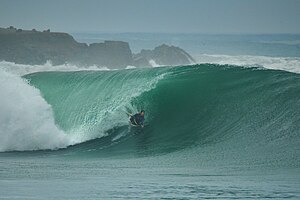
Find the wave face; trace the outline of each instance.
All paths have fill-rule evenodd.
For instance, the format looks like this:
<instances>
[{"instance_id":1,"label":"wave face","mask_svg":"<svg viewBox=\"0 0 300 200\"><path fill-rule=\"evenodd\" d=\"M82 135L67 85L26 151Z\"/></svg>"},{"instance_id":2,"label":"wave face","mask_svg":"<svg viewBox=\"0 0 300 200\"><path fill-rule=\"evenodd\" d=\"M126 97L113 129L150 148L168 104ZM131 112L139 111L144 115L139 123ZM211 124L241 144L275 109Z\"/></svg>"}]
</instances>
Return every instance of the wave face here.
<instances>
[{"instance_id":1,"label":"wave face","mask_svg":"<svg viewBox=\"0 0 300 200\"><path fill-rule=\"evenodd\" d=\"M197 162L208 160L217 160L221 162L225 160L240 161L245 163L295 166L299 167L300 127L300 78L299 74L273 70L265 70L258 68L245 68L226 65L203 64L194 66L176 67L167 67L148 69L137 69L113 71L50 72L34 73L24 77L35 87L39 89L47 102L53 108L55 123L59 128L63 130L65 135L79 144L57 152L68 152L75 155L118 156L148 156L184 152L186 157L197 157ZM146 126L143 130L128 127L128 121L127 112L136 112L141 109L146 109Z\"/></svg>"}]
</instances>

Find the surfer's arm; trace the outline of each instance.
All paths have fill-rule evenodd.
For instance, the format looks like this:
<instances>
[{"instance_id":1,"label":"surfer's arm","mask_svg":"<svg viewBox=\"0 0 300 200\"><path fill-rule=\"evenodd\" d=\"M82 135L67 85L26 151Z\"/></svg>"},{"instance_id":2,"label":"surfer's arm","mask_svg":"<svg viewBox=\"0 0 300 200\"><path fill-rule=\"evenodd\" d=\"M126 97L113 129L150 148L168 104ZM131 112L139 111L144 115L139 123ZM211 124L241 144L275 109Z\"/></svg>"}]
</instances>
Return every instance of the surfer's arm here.
<instances>
[{"instance_id":1,"label":"surfer's arm","mask_svg":"<svg viewBox=\"0 0 300 200\"><path fill-rule=\"evenodd\" d=\"M144 127L144 122L143 121L138 125L142 128Z\"/></svg>"},{"instance_id":2,"label":"surfer's arm","mask_svg":"<svg viewBox=\"0 0 300 200\"><path fill-rule=\"evenodd\" d=\"M141 128L145 127L144 126L144 119L142 119L140 123Z\"/></svg>"}]
</instances>

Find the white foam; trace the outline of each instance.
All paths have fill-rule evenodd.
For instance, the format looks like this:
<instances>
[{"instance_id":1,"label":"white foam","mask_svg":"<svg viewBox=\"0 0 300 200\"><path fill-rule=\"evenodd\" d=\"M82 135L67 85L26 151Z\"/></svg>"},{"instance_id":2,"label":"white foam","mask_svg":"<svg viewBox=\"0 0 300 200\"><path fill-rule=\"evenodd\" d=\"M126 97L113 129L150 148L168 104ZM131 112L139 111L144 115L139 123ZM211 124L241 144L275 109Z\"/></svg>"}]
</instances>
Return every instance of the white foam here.
<instances>
[{"instance_id":1,"label":"white foam","mask_svg":"<svg viewBox=\"0 0 300 200\"><path fill-rule=\"evenodd\" d=\"M124 69L135 69L137 67L129 65Z\"/></svg>"},{"instance_id":2,"label":"white foam","mask_svg":"<svg viewBox=\"0 0 300 200\"><path fill-rule=\"evenodd\" d=\"M25 80L18 76L11 74L0 69L0 92L1 96L0 101L0 151L6 151L17 150L21 151L28 150L51 149L63 148L73 143L74 141L55 125L53 114L51 107L42 97L39 90L29 85Z\"/></svg>"},{"instance_id":3,"label":"white foam","mask_svg":"<svg viewBox=\"0 0 300 200\"><path fill-rule=\"evenodd\" d=\"M249 67L257 66L262 67L269 69L283 70L295 73L300 73L300 57L276 57L260 56L238 55L240 56L222 55L215 55L204 54L196 56L197 63L199 64L206 63L210 63L223 65L225 64Z\"/></svg>"},{"instance_id":4,"label":"white foam","mask_svg":"<svg viewBox=\"0 0 300 200\"><path fill-rule=\"evenodd\" d=\"M28 74L37 72L50 71L77 71L90 70L88 71L95 70L102 70L100 71L111 70L105 66L101 67L95 66L96 65L90 66L78 66L69 64L57 65L52 65L51 61L47 61L45 64L41 65L34 65L18 64L12 63L14 62L1 61L0 64L0 69L2 69L8 72L22 76Z\"/></svg>"},{"instance_id":5,"label":"white foam","mask_svg":"<svg viewBox=\"0 0 300 200\"><path fill-rule=\"evenodd\" d=\"M162 65L157 64L155 60L151 59L150 61L149 59L149 64L153 67L161 67Z\"/></svg>"}]
</instances>

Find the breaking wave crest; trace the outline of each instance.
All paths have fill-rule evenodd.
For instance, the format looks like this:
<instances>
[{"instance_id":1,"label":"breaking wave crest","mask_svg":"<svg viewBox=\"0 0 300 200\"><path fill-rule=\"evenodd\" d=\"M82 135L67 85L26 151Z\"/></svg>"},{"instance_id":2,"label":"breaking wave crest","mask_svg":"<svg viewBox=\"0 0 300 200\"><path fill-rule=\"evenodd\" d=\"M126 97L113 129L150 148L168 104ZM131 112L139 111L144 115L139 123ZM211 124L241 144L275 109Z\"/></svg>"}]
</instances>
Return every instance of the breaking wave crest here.
<instances>
[{"instance_id":1,"label":"breaking wave crest","mask_svg":"<svg viewBox=\"0 0 300 200\"><path fill-rule=\"evenodd\" d=\"M0 142L0 151L9 151L16 150L20 151L27 150L52 149L62 148L71 144L72 140L59 128L54 124L54 118L51 106L45 101L41 95L39 90L27 84L27 81L20 77L0 70L0 92L1 96L0 101L0 135L1 139Z\"/></svg>"}]
</instances>

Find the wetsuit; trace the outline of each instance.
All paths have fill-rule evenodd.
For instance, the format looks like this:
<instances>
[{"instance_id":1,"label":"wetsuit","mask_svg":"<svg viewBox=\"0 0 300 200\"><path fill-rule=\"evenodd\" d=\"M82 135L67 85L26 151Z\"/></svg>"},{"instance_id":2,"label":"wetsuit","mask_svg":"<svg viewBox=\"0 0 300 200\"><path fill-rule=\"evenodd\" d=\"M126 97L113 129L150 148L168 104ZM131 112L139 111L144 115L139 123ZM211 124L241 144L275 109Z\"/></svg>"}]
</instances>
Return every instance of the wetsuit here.
<instances>
[{"instance_id":1,"label":"wetsuit","mask_svg":"<svg viewBox=\"0 0 300 200\"><path fill-rule=\"evenodd\" d=\"M136 114L130 117L130 120L133 125L138 125L143 126L144 124L144 116L143 116L139 113Z\"/></svg>"}]
</instances>

